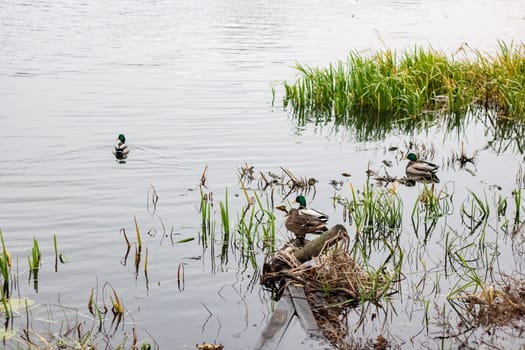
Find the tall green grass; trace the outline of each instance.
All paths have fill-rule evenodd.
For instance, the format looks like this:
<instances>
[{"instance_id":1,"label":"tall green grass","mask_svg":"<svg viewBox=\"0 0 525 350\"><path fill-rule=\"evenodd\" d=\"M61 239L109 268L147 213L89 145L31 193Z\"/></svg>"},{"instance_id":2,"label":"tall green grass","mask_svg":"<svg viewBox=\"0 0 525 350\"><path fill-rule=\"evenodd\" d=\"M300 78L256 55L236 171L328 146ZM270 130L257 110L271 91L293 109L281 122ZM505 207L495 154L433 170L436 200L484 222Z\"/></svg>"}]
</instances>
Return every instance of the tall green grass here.
<instances>
[{"instance_id":1,"label":"tall green grass","mask_svg":"<svg viewBox=\"0 0 525 350\"><path fill-rule=\"evenodd\" d=\"M426 242L436 227L439 219L445 215L450 214L452 206L451 196L445 186L438 191L435 190L435 184L429 185L425 184L421 192L419 193L412 210L411 215L413 229L417 236L419 236L421 223L424 236L424 242Z\"/></svg>"},{"instance_id":2,"label":"tall green grass","mask_svg":"<svg viewBox=\"0 0 525 350\"><path fill-rule=\"evenodd\" d=\"M34 271L39 269L40 265L41 255L38 242L35 237L33 241L33 246L31 254L32 255L28 257L28 260L30 271Z\"/></svg>"},{"instance_id":3,"label":"tall green grass","mask_svg":"<svg viewBox=\"0 0 525 350\"><path fill-rule=\"evenodd\" d=\"M211 192L207 193L204 191L203 186L200 186L200 201L201 223L201 233L200 238L202 241L204 247L207 247L209 237L214 236L215 230L215 222L213 218L213 203L211 198L212 196Z\"/></svg>"},{"instance_id":4,"label":"tall green grass","mask_svg":"<svg viewBox=\"0 0 525 350\"><path fill-rule=\"evenodd\" d=\"M36 238L34 238L33 241L33 246L31 254L31 256L28 256L29 270L29 278L30 280L32 276L33 278L33 285L36 292L38 292L38 276L39 270L41 263L41 253L40 251L38 242Z\"/></svg>"},{"instance_id":5,"label":"tall green grass","mask_svg":"<svg viewBox=\"0 0 525 350\"><path fill-rule=\"evenodd\" d=\"M228 263L230 254L236 254L241 258L237 261L245 268L252 266L257 272L258 266L256 256L262 251L273 252L275 248L276 229L272 201L270 197L263 198L256 192L251 196L241 179L241 188L245 201L236 213L236 220L232 219L230 204L230 198L228 189L226 189L224 199L219 201L220 223L216 218L216 213L213 209L212 193L204 190L203 186L200 186L201 240L204 249L210 248L212 270L215 270L215 245L220 243L220 262L223 267ZM220 236L215 232L217 224L220 224L221 232Z\"/></svg>"},{"instance_id":6,"label":"tall green grass","mask_svg":"<svg viewBox=\"0 0 525 350\"><path fill-rule=\"evenodd\" d=\"M224 266L228 261L228 251L230 239L230 228L228 196L228 191L226 187L225 197L225 201L219 201L219 204L221 217L223 236L223 240L221 252L221 262Z\"/></svg>"},{"instance_id":7,"label":"tall green grass","mask_svg":"<svg viewBox=\"0 0 525 350\"><path fill-rule=\"evenodd\" d=\"M235 243L235 247L241 254L241 261L245 263L250 263L257 272L258 268L256 257L261 250L267 253L274 252L275 248L275 239L276 235L275 218L271 204L271 200L267 197L265 202L261 198L255 191L250 199L245 187L243 185L243 192L246 199L246 203L238 217Z\"/></svg>"},{"instance_id":8,"label":"tall green grass","mask_svg":"<svg viewBox=\"0 0 525 350\"><path fill-rule=\"evenodd\" d=\"M2 253L0 256L0 272L3 280L2 284L2 288L0 289L1 293L1 302L4 308L6 314L6 318L10 318L11 314L10 308L8 308L8 304L10 295L10 276L11 258L9 253L7 250L4 240L3 234L0 229L0 238L2 245Z\"/></svg>"},{"instance_id":9,"label":"tall green grass","mask_svg":"<svg viewBox=\"0 0 525 350\"><path fill-rule=\"evenodd\" d=\"M498 52L492 56L476 50L468 51L464 47L462 58L457 55L447 56L444 52L431 48L416 47L399 53L392 50L384 50L368 56L355 51L351 52L345 62L340 61L325 68L318 68L300 64L295 66L300 76L294 83L284 82L285 93L284 100L285 107L290 107L295 115L300 118L313 115L345 122L358 122L362 119L374 120L386 115L392 116L394 120L410 122L429 114L462 114L478 106L490 108L509 118L523 119L525 115L525 45L499 43Z\"/></svg>"},{"instance_id":10,"label":"tall green grass","mask_svg":"<svg viewBox=\"0 0 525 350\"><path fill-rule=\"evenodd\" d=\"M403 208L403 204L401 199L397 193L393 190L382 189L376 188L367 182L361 191L357 191L351 185L351 200L347 200L351 217L356 227L357 236L365 240L376 240L390 237L394 234L398 233L401 228Z\"/></svg>"},{"instance_id":11,"label":"tall green grass","mask_svg":"<svg viewBox=\"0 0 525 350\"><path fill-rule=\"evenodd\" d=\"M480 229L484 237L490 213L490 207L487 199L486 194L482 197L472 191L469 191L469 197L462 203L460 211L460 215L463 223L465 227L469 229L471 234Z\"/></svg>"},{"instance_id":12,"label":"tall green grass","mask_svg":"<svg viewBox=\"0 0 525 350\"><path fill-rule=\"evenodd\" d=\"M522 216L521 214L522 210L525 210L523 203L522 189L523 189L525 181L521 168L517 175L517 181L516 188L512 192L513 202L515 207L514 220L514 227L519 227L521 224L521 220Z\"/></svg>"}]
</instances>

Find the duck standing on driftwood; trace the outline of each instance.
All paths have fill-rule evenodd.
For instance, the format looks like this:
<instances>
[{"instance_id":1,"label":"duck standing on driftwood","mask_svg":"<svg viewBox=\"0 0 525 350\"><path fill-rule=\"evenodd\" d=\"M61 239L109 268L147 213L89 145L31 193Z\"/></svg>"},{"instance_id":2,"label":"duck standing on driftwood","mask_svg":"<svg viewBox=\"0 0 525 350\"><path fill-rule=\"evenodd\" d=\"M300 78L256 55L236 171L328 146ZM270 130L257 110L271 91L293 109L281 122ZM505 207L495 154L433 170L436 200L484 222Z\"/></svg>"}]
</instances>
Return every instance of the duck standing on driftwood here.
<instances>
[{"instance_id":1,"label":"duck standing on driftwood","mask_svg":"<svg viewBox=\"0 0 525 350\"><path fill-rule=\"evenodd\" d=\"M319 220L323 222L327 222L328 220L328 215L325 214L315 209L311 208L307 208L306 201L305 197L302 195L300 195L296 197L296 202L300 204L298 208L299 214L306 215L318 218Z\"/></svg>"},{"instance_id":2,"label":"duck standing on driftwood","mask_svg":"<svg viewBox=\"0 0 525 350\"><path fill-rule=\"evenodd\" d=\"M126 140L124 134L119 134L117 140L118 141L113 150L113 153L118 160L126 159L129 153L129 149L127 145L125 144Z\"/></svg>"},{"instance_id":3,"label":"duck standing on driftwood","mask_svg":"<svg viewBox=\"0 0 525 350\"><path fill-rule=\"evenodd\" d=\"M300 213L299 209L293 208L288 212L285 223L286 229L293 233L294 233L300 244L304 244L305 235L309 233L316 234L320 234L328 230L326 222L314 216L309 215Z\"/></svg>"},{"instance_id":4,"label":"duck standing on driftwood","mask_svg":"<svg viewBox=\"0 0 525 350\"><path fill-rule=\"evenodd\" d=\"M415 153L410 153L406 156L409 161L406 167L406 173L407 177L412 178L419 180L429 181L437 183L440 181L436 174L439 166L433 163L424 160L418 159Z\"/></svg>"}]
</instances>

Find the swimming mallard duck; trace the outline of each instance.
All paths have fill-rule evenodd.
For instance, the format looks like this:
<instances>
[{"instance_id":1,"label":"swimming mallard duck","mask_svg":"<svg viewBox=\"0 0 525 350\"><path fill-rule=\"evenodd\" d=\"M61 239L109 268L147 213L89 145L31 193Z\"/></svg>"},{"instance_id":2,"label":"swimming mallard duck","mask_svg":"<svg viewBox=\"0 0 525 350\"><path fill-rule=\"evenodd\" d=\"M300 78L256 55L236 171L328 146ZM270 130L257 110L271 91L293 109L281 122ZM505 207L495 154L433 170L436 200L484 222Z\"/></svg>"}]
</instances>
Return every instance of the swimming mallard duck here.
<instances>
[{"instance_id":1,"label":"swimming mallard duck","mask_svg":"<svg viewBox=\"0 0 525 350\"><path fill-rule=\"evenodd\" d=\"M320 234L328 230L325 222L313 216L301 214L299 210L293 207L288 213L285 223L287 229L295 234L298 240L302 243L307 233Z\"/></svg>"},{"instance_id":2,"label":"swimming mallard duck","mask_svg":"<svg viewBox=\"0 0 525 350\"><path fill-rule=\"evenodd\" d=\"M117 159L125 159L129 153L129 149L127 145L125 144L126 140L125 136L123 134L119 134L117 140L118 141L114 148L113 153Z\"/></svg>"},{"instance_id":3,"label":"swimming mallard duck","mask_svg":"<svg viewBox=\"0 0 525 350\"><path fill-rule=\"evenodd\" d=\"M406 158L410 160L406 167L406 173L407 177L411 178L415 178L420 180L431 181L439 184L439 179L436 174L439 166L433 163L423 160L418 159L415 153L409 153Z\"/></svg>"},{"instance_id":4,"label":"swimming mallard duck","mask_svg":"<svg viewBox=\"0 0 525 350\"><path fill-rule=\"evenodd\" d=\"M307 208L306 204L306 200L304 196L302 195L298 195L300 196L297 196L295 201L300 204L299 205L298 210L300 214L304 215L308 215L316 218L323 222L327 222L328 220L328 215L325 214L315 209L311 208Z\"/></svg>"}]
</instances>

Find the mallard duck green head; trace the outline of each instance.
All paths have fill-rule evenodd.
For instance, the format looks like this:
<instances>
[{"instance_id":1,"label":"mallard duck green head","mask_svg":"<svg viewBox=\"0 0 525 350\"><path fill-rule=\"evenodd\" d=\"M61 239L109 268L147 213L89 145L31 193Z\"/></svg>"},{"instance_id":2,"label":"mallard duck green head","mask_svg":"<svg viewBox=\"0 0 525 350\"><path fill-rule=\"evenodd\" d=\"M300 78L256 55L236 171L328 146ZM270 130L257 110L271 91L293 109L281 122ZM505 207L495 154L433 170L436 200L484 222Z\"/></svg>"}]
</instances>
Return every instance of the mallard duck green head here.
<instances>
[{"instance_id":1,"label":"mallard duck green head","mask_svg":"<svg viewBox=\"0 0 525 350\"><path fill-rule=\"evenodd\" d=\"M298 203L299 203L300 207L306 207L306 200L304 196L302 195L298 195L300 196L297 196L295 201Z\"/></svg>"},{"instance_id":2,"label":"mallard duck green head","mask_svg":"<svg viewBox=\"0 0 525 350\"><path fill-rule=\"evenodd\" d=\"M125 143L126 139L124 135L125 134L120 134L118 135L118 139L121 143Z\"/></svg>"},{"instance_id":3,"label":"mallard duck green head","mask_svg":"<svg viewBox=\"0 0 525 350\"><path fill-rule=\"evenodd\" d=\"M417 157L416 154L411 152L411 154L410 152L407 156L407 160L408 158L411 161L415 161L413 162L417 161Z\"/></svg>"}]
</instances>

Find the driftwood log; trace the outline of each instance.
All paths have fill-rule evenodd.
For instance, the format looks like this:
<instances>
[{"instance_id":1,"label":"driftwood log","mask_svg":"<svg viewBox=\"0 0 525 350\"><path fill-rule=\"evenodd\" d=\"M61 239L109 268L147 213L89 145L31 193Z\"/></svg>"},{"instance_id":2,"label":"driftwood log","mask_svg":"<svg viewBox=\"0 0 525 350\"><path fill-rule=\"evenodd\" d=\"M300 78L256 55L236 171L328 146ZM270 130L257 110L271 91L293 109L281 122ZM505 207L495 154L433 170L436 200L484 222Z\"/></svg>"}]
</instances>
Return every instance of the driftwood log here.
<instances>
[{"instance_id":1,"label":"driftwood log","mask_svg":"<svg viewBox=\"0 0 525 350\"><path fill-rule=\"evenodd\" d=\"M277 252L269 261L265 262L263 266L263 273L261 283L269 287L275 282L275 273L295 267L317 256L326 248L336 244L341 240L349 238L346 228L342 225L338 224L322 234L315 239L307 242L304 246L296 246L290 243L282 249Z\"/></svg>"},{"instance_id":2,"label":"driftwood log","mask_svg":"<svg viewBox=\"0 0 525 350\"><path fill-rule=\"evenodd\" d=\"M342 238L348 237L347 231L343 225L338 224L334 226L329 230L320 235L319 237L312 241L306 243L303 247L298 249L294 252L295 256L300 263L303 263L309 260L318 255L322 252L325 247L330 246L337 243Z\"/></svg>"}]
</instances>

